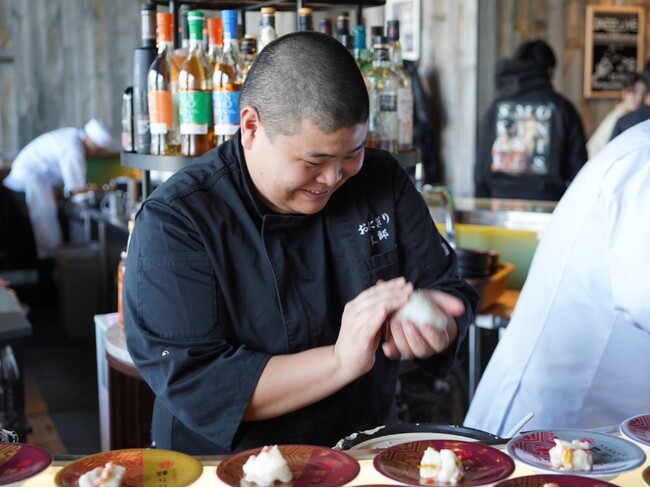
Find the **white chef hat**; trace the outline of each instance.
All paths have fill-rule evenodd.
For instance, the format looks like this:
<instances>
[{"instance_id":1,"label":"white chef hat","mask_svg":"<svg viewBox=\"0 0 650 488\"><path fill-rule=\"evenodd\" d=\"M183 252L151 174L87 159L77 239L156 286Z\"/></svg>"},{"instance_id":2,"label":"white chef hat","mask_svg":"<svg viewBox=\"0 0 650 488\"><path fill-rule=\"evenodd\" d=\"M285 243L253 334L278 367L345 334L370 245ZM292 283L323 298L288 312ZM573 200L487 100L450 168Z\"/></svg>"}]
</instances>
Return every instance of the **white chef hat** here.
<instances>
[{"instance_id":1,"label":"white chef hat","mask_svg":"<svg viewBox=\"0 0 650 488\"><path fill-rule=\"evenodd\" d=\"M101 148L108 149L111 145L113 141L112 137L105 123L101 119L93 118L88 121L84 127L84 131L88 137L92 140L94 144Z\"/></svg>"}]
</instances>

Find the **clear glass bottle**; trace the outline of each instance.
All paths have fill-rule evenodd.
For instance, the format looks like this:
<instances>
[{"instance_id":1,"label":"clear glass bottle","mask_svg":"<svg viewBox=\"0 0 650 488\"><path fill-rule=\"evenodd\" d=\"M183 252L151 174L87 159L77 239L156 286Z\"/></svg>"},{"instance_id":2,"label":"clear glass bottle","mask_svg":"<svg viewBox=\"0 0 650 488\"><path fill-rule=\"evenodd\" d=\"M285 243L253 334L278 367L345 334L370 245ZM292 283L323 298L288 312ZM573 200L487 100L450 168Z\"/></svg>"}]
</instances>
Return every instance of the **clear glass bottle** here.
<instances>
[{"instance_id":1,"label":"clear glass bottle","mask_svg":"<svg viewBox=\"0 0 650 488\"><path fill-rule=\"evenodd\" d=\"M212 97L214 120L215 136L217 145L232 138L240 126L239 99L242 82L242 67L237 36L237 10L223 10L221 14L223 22L224 40L223 53L219 62L215 65L212 80Z\"/></svg>"},{"instance_id":2,"label":"clear glass bottle","mask_svg":"<svg viewBox=\"0 0 650 488\"><path fill-rule=\"evenodd\" d=\"M303 7L298 9L298 31L314 31L313 22L313 9L308 7Z\"/></svg>"},{"instance_id":3,"label":"clear glass bottle","mask_svg":"<svg viewBox=\"0 0 650 488\"><path fill-rule=\"evenodd\" d=\"M412 78L410 74L403 65L402 50L400 41L399 20L389 20L387 23L387 37L389 45L389 53L393 68L399 77L400 81L400 85L398 91L398 105L397 109L398 115L398 150L403 152L411 150L413 146L414 104L414 99L412 85Z\"/></svg>"},{"instance_id":4,"label":"clear glass bottle","mask_svg":"<svg viewBox=\"0 0 650 488\"><path fill-rule=\"evenodd\" d=\"M207 18L208 36L208 47L207 56L212 68L218 62L221 57L223 49L223 20L219 17L211 17Z\"/></svg>"},{"instance_id":5,"label":"clear glass bottle","mask_svg":"<svg viewBox=\"0 0 650 488\"><path fill-rule=\"evenodd\" d=\"M156 14L158 41L158 54L151 66L148 73L148 99L151 137L151 154L162 155L180 155L180 139L178 119L175 115L173 98L177 96L178 68L172 57L173 47L173 13L161 12Z\"/></svg>"},{"instance_id":6,"label":"clear glass bottle","mask_svg":"<svg viewBox=\"0 0 650 488\"><path fill-rule=\"evenodd\" d=\"M121 135L121 143L123 151L128 152L134 152L133 112L133 87L129 86L124 91L122 96L121 119L121 124L122 128Z\"/></svg>"},{"instance_id":7,"label":"clear glass bottle","mask_svg":"<svg viewBox=\"0 0 650 488\"><path fill-rule=\"evenodd\" d=\"M204 14L199 11L189 11L188 18L190 37L189 52L179 72L178 86L179 100L179 114L181 141L181 155L186 156L200 156L214 147L214 133L210 132L212 116L212 110L210 84L210 67L203 48L203 32Z\"/></svg>"},{"instance_id":8,"label":"clear glass bottle","mask_svg":"<svg viewBox=\"0 0 650 488\"><path fill-rule=\"evenodd\" d=\"M275 8L271 7L262 7L261 12L260 34L258 41L257 51L258 53L269 43L277 38L277 33L275 29Z\"/></svg>"},{"instance_id":9,"label":"clear glass bottle","mask_svg":"<svg viewBox=\"0 0 650 488\"><path fill-rule=\"evenodd\" d=\"M392 68L392 64L389 57L389 47L385 36L378 36L373 39L374 62L372 71L368 74L368 84L370 103L370 113L367 146L383 149L395 154L398 149L398 134L397 99L400 82L398 76Z\"/></svg>"}]
</instances>

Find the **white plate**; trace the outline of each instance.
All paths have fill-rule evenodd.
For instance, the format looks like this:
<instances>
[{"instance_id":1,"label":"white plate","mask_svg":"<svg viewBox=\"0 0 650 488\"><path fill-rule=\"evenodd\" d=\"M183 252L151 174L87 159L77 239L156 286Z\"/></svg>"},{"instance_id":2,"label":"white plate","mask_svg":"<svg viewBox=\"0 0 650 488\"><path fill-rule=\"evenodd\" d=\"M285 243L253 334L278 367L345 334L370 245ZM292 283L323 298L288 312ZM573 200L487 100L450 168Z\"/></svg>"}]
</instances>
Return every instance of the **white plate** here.
<instances>
[{"instance_id":1,"label":"white plate","mask_svg":"<svg viewBox=\"0 0 650 488\"><path fill-rule=\"evenodd\" d=\"M548 452L555 444L554 439L558 438L565 441L582 440L590 443L593 459L593 466L592 471L575 471L570 474L602 479L610 479L620 474L634 469L643 464L646 458L644 451L635 444L625 439L611 435L587 430L567 429L556 429L554 430L546 430L530 431L515 437L509 441L506 447L508 454L516 460L530 467L538 472L546 473L569 474L566 470L554 469L551 465Z\"/></svg>"}]
</instances>

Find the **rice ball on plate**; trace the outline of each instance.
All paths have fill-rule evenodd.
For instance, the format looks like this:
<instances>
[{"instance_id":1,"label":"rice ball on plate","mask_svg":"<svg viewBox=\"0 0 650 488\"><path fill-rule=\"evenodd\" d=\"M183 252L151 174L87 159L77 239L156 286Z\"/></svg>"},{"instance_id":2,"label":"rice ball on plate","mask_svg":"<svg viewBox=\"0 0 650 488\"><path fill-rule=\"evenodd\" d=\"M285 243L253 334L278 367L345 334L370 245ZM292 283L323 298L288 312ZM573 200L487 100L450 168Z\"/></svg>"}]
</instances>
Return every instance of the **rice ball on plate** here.
<instances>
[{"instance_id":1,"label":"rice ball on plate","mask_svg":"<svg viewBox=\"0 0 650 488\"><path fill-rule=\"evenodd\" d=\"M264 446L261 451L257 456L251 455L243 466L244 478L246 482L257 484L259 486L273 486L274 481L279 481L283 483L288 483L294 478L285 459L282 455L277 445L271 446Z\"/></svg>"},{"instance_id":2,"label":"rice ball on plate","mask_svg":"<svg viewBox=\"0 0 650 488\"><path fill-rule=\"evenodd\" d=\"M447 315L428 297L426 292L420 291L415 291L408 302L399 310L395 316L396 319L402 321L409 321L421 328L426 325L430 325L439 330L444 330L447 325Z\"/></svg>"}]
</instances>

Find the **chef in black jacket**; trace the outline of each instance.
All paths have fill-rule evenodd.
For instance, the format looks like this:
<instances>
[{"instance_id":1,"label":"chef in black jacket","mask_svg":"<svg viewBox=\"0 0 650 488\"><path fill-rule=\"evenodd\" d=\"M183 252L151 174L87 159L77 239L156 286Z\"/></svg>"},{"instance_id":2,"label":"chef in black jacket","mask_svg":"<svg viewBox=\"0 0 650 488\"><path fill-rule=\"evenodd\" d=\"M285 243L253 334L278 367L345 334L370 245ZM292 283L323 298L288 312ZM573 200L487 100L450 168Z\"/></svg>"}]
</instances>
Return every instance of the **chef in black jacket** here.
<instances>
[{"instance_id":1,"label":"chef in black jacket","mask_svg":"<svg viewBox=\"0 0 650 488\"><path fill-rule=\"evenodd\" d=\"M314 32L299 32L279 38L260 53L240 93L241 128L235 137L181 170L154 191L139 210L129 247L124 286L124 308L128 349L136 365L156 395L153 424L155 446L195 454L224 454L264 445L294 443L330 446L349 433L396 421L395 388L401 358L411 358L432 375L443 376L449 371L477 304L477 293L458 275L456 254L438 233L426 205L401 166L385 151L365 149L369 101L363 78L349 52L335 38ZM447 315L447 326L441 330L397 321L393 315L410 297L415 289L424 289Z\"/></svg>"}]
</instances>

